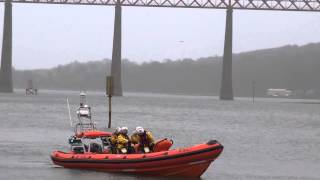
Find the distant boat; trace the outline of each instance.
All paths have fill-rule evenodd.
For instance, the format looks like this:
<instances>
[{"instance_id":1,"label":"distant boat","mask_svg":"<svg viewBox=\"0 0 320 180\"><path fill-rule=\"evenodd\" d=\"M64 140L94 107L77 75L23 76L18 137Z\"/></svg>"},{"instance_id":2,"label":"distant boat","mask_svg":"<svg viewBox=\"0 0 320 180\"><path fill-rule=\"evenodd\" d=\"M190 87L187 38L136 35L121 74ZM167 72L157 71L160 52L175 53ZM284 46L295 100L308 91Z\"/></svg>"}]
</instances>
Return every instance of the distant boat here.
<instances>
[{"instance_id":1,"label":"distant boat","mask_svg":"<svg viewBox=\"0 0 320 180\"><path fill-rule=\"evenodd\" d=\"M267 94L268 96L277 97L288 97L292 95L292 91L291 90L283 89L269 89L267 90Z\"/></svg>"},{"instance_id":2,"label":"distant boat","mask_svg":"<svg viewBox=\"0 0 320 180\"><path fill-rule=\"evenodd\" d=\"M26 95L37 95L38 93L38 89L34 87L33 82L30 78L27 82L27 88L25 90Z\"/></svg>"}]
</instances>

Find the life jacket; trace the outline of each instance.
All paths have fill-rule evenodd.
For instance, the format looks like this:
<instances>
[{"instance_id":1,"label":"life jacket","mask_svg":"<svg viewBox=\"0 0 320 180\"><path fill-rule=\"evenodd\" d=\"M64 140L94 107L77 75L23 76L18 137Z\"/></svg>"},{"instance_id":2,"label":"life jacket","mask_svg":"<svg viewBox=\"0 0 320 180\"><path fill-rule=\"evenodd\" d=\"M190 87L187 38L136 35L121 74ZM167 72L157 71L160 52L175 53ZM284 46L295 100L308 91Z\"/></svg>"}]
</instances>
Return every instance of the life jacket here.
<instances>
[{"instance_id":1,"label":"life jacket","mask_svg":"<svg viewBox=\"0 0 320 180\"><path fill-rule=\"evenodd\" d=\"M128 135L120 133L117 137L116 141L117 143L117 147L116 145L117 149L127 148L125 149L127 149L131 146L130 137L129 139Z\"/></svg>"},{"instance_id":2,"label":"life jacket","mask_svg":"<svg viewBox=\"0 0 320 180\"><path fill-rule=\"evenodd\" d=\"M144 147L148 147L152 150L153 149L154 141L152 134L150 131L144 131L143 133L139 135L138 133L134 133L131 137L131 140L133 144L136 144L136 147L138 151L141 151Z\"/></svg>"},{"instance_id":3,"label":"life jacket","mask_svg":"<svg viewBox=\"0 0 320 180\"><path fill-rule=\"evenodd\" d=\"M126 134L122 134L128 141L128 146L131 146L131 142L130 137Z\"/></svg>"},{"instance_id":4,"label":"life jacket","mask_svg":"<svg viewBox=\"0 0 320 180\"><path fill-rule=\"evenodd\" d=\"M118 135L117 133L113 133L111 137L110 138L111 152L112 154L116 154L117 153L117 149L116 151L118 143L117 141Z\"/></svg>"},{"instance_id":5,"label":"life jacket","mask_svg":"<svg viewBox=\"0 0 320 180\"><path fill-rule=\"evenodd\" d=\"M118 134L114 133L111 135L110 141L113 146L116 146L117 144Z\"/></svg>"},{"instance_id":6,"label":"life jacket","mask_svg":"<svg viewBox=\"0 0 320 180\"><path fill-rule=\"evenodd\" d=\"M145 146L149 146L149 143L147 137L147 133L145 130L144 133L140 135L141 134L138 135L140 139L140 143L139 141L140 145L140 146L145 147Z\"/></svg>"}]
</instances>

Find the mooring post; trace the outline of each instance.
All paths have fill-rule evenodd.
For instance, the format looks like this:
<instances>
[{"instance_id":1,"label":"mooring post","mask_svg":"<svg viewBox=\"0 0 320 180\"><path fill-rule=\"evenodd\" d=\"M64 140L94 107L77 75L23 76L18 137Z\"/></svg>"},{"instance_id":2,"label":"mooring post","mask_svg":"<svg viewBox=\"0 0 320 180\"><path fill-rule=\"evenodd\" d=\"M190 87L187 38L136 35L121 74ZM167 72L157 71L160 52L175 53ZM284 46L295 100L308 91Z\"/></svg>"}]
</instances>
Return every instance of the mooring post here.
<instances>
[{"instance_id":1,"label":"mooring post","mask_svg":"<svg viewBox=\"0 0 320 180\"><path fill-rule=\"evenodd\" d=\"M115 15L114 28L113 47L112 58L111 71L111 75L113 78L113 82L114 90L113 95L118 96L122 96L122 87L121 68L121 21L121 5L120 0L117 0L117 3L115 7Z\"/></svg>"},{"instance_id":2,"label":"mooring post","mask_svg":"<svg viewBox=\"0 0 320 180\"><path fill-rule=\"evenodd\" d=\"M106 94L108 98L108 103L109 111L108 113L109 117L108 124L108 128L111 128L111 111L112 113L111 104L112 106L111 101L113 100L111 100L113 93L114 89L113 82L113 77L111 76L107 76L106 79Z\"/></svg>"},{"instance_id":3,"label":"mooring post","mask_svg":"<svg viewBox=\"0 0 320 180\"><path fill-rule=\"evenodd\" d=\"M233 22L232 21L232 17L233 11L229 0L229 6L226 13L226 20L225 39L224 50L223 59L222 76L221 83L220 96L220 100L232 100L234 99L233 95L232 80L232 26Z\"/></svg>"},{"instance_id":4,"label":"mooring post","mask_svg":"<svg viewBox=\"0 0 320 180\"><path fill-rule=\"evenodd\" d=\"M252 81L252 99L253 105L255 102L255 86L256 82L254 81Z\"/></svg>"},{"instance_id":5,"label":"mooring post","mask_svg":"<svg viewBox=\"0 0 320 180\"><path fill-rule=\"evenodd\" d=\"M1 60L0 81L0 92L5 92L9 93L13 92L12 73L12 5L11 0L6 0L5 4L4 13L3 37L2 48Z\"/></svg>"}]
</instances>

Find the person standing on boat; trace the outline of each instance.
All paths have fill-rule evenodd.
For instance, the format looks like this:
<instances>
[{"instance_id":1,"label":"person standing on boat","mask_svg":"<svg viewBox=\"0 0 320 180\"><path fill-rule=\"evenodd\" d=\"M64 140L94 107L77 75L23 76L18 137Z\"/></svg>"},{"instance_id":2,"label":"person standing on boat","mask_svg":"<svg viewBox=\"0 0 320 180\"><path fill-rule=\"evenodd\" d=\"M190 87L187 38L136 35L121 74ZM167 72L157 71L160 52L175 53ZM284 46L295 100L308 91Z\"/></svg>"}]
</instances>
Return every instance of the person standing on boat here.
<instances>
[{"instance_id":1,"label":"person standing on boat","mask_svg":"<svg viewBox=\"0 0 320 180\"><path fill-rule=\"evenodd\" d=\"M138 126L134 132L131 137L131 141L134 145L135 143L136 151L138 152L142 152L147 153L151 151L153 151L154 144L154 139L152 133L149 131L144 130L143 127Z\"/></svg>"}]
</instances>

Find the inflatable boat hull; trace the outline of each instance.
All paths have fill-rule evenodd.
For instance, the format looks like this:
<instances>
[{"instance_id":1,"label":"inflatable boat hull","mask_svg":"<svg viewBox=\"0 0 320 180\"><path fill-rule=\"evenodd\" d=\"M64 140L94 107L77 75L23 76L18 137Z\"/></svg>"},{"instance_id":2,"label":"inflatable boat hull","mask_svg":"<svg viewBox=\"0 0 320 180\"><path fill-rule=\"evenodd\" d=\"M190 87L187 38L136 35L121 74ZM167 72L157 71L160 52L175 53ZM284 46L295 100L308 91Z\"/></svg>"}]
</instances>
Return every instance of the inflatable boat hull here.
<instances>
[{"instance_id":1,"label":"inflatable boat hull","mask_svg":"<svg viewBox=\"0 0 320 180\"><path fill-rule=\"evenodd\" d=\"M187 176L200 177L214 160L220 155L223 149L222 145L216 141L210 141L205 144L201 144L186 148L183 148L166 151L143 154L100 154L86 153L82 154L66 153L59 151L52 152L51 158L54 164L68 168L87 169L111 172L121 172L150 175L161 176Z\"/></svg>"}]
</instances>

